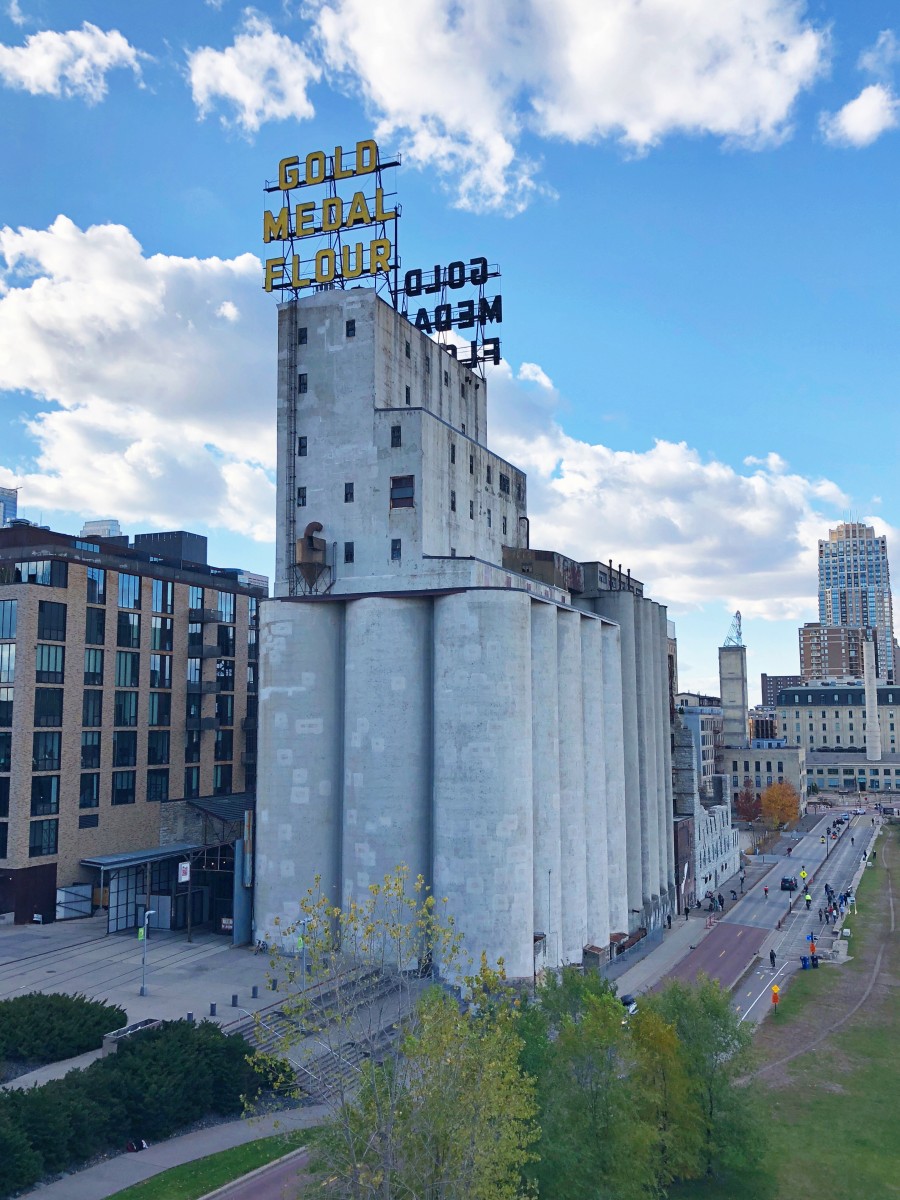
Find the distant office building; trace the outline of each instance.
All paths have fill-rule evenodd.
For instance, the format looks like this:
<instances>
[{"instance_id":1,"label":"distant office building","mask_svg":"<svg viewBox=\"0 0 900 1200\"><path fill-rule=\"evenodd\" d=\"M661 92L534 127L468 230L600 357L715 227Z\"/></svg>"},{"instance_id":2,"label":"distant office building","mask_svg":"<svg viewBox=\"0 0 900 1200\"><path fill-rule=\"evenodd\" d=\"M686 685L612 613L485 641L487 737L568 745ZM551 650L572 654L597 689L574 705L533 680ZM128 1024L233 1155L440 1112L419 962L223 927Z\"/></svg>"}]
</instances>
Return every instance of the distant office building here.
<instances>
[{"instance_id":1,"label":"distant office building","mask_svg":"<svg viewBox=\"0 0 900 1200\"><path fill-rule=\"evenodd\" d=\"M827 679L838 681L861 679L863 674L863 643L866 639L867 629L858 626L828 625L817 623L806 623L799 630L801 677L806 680Z\"/></svg>"},{"instance_id":2,"label":"distant office building","mask_svg":"<svg viewBox=\"0 0 900 1200\"><path fill-rule=\"evenodd\" d=\"M258 602L265 594L238 581L236 572L207 566L205 538L190 542L196 561L184 567L181 558L21 525L0 531L0 916L21 922L66 915L63 890L85 897L89 913L93 886L109 901L110 929L134 927L145 906L157 910L156 923L179 928L186 920L188 896L160 843L178 842L187 862L210 843L217 847L209 881L194 865L192 921L208 919L222 901L222 915L233 918L230 890L221 895L215 873L235 862L223 848L235 839L223 829L243 822L243 797L255 788ZM152 538L141 543L159 550L163 543Z\"/></svg>"},{"instance_id":3,"label":"distant office building","mask_svg":"<svg viewBox=\"0 0 900 1200\"><path fill-rule=\"evenodd\" d=\"M766 708L776 708L778 691L799 685L802 681L802 677L798 675L770 675L763 672L760 677L761 687L761 707Z\"/></svg>"},{"instance_id":4,"label":"distant office building","mask_svg":"<svg viewBox=\"0 0 900 1200\"><path fill-rule=\"evenodd\" d=\"M17 517L17 489L13 488L4 488L0 487L0 528L2 528Z\"/></svg>"},{"instance_id":5,"label":"distant office building","mask_svg":"<svg viewBox=\"0 0 900 1200\"><path fill-rule=\"evenodd\" d=\"M826 681L810 681L805 684L779 692L777 712L780 735L791 744L813 751L864 753L866 749L868 728L865 685L861 682L832 685ZM879 682L873 697L878 716L878 731L886 756L900 752L900 686Z\"/></svg>"},{"instance_id":6,"label":"distant office building","mask_svg":"<svg viewBox=\"0 0 900 1200\"><path fill-rule=\"evenodd\" d=\"M819 626L852 626L862 630L873 628L876 632L878 678L892 683L894 675L894 636L889 568L885 536L876 536L873 528L860 523L852 522L840 524L829 532L827 540L820 540L818 546L819 578L818 584Z\"/></svg>"},{"instance_id":7,"label":"distant office building","mask_svg":"<svg viewBox=\"0 0 900 1200\"><path fill-rule=\"evenodd\" d=\"M114 519L98 519L85 521L79 535L80 537L95 538L118 538L123 536L119 521Z\"/></svg>"}]
</instances>

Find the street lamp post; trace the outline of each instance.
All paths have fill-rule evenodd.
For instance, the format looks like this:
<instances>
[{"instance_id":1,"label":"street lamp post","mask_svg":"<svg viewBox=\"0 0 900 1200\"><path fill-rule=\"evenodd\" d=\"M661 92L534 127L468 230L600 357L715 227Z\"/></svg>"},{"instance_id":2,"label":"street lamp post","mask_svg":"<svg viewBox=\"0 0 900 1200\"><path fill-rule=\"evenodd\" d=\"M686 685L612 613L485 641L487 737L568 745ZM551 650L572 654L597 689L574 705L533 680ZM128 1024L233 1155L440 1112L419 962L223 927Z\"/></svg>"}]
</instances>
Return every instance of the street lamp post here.
<instances>
[{"instance_id":1,"label":"street lamp post","mask_svg":"<svg viewBox=\"0 0 900 1200\"><path fill-rule=\"evenodd\" d=\"M156 910L147 910L144 915L142 930L140 931L142 935L142 972L140 992L140 996L146 996L146 951L148 936L148 926L149 918L155 914Z\"/></svg>"}]
</instances>

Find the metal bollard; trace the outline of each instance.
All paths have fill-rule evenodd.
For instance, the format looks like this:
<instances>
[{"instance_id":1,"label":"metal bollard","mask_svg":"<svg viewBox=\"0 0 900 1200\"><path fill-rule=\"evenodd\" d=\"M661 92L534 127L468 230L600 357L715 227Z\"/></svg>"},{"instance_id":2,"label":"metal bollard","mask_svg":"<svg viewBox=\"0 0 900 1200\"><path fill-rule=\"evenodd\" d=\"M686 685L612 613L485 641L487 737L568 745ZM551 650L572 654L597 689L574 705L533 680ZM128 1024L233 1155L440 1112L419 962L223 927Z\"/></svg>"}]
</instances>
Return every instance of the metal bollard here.
<instances>
[{"instance_id":1,"label":"metal bollard","mask_svg":"<svg viewBox=\"0 0 900 1200\"><path fill-rule=\"evenodd\" d=\"M217 1006L216 1002L210 1002L209 1011L209 1015L214 1018L217 1014Z\"/></svg>"},{"instance_id":2,"label":"metal bollard","mask_svg":"<svg viewBox=\"0 0 900 1200\"><path fill-rule=\"evenodd\" d=\"M252 985L251 995L252 999L258 999L258 985Z\"/></svg>"},{"instance_id":3,"label":"metal bollard","mask_svg":"<svg viewBox=\"0 0 900 1200\"><path fill-rule=\"evenodd\" d=\"M231 1001L231 1005L234 1009L238 1007L238 994L232 994Z\"/></svg>"}]
</instances>

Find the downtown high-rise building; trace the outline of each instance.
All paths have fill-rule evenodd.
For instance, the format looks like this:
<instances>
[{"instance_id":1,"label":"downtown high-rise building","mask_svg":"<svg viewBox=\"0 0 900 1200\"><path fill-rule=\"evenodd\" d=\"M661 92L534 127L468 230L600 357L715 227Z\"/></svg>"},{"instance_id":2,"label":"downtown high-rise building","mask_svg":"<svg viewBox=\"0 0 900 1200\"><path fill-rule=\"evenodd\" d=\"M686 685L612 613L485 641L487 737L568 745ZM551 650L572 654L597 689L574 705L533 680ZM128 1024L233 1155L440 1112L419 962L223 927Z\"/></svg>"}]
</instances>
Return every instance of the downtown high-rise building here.
<instances>
[{"instance_id":1,"label":"downtown high-rise building","mask_svg":"<svg viewBox=\"0 0 900 1200\"><path fill-rule=\"evenodd\" d=\"M872 527L856 522L846 522L829 531L828 538L819 540L818 553L819 626L844 627L875 631L878 678L893 681L895 668L895 650L889 568L885 536L877 536Z\"/></svg>"},{"instance_id":2,"label":"downtown high-rise building","mask_svg":"<svg viewBox=\"0 0 900 1200\"><path fill-rule=\"evenodd\" d=\"M18 490L15 488L0 487L0 528L4 527L17 517L17 500Z\"/></svg>"}]
</instances>

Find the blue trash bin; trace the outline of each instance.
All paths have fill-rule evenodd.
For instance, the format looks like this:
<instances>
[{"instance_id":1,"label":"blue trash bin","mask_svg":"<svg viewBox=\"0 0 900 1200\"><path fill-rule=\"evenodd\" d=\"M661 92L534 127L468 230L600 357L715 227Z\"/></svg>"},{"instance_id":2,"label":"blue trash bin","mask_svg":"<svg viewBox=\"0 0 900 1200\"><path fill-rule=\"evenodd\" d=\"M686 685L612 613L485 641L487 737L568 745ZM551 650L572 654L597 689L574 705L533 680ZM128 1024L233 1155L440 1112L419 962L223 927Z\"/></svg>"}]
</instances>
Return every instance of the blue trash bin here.
<instances>
[{"instance_id":1,"label":"blue trash bin","mask_svg":"<svg viewBox=\"0 0 900 1200\"><path fill-rule=\"evenodd\" d=\"M805 970L810 969L810 959L808 955L801 955L801 961L802 969Z\"/></svg>"}]
</instances>

